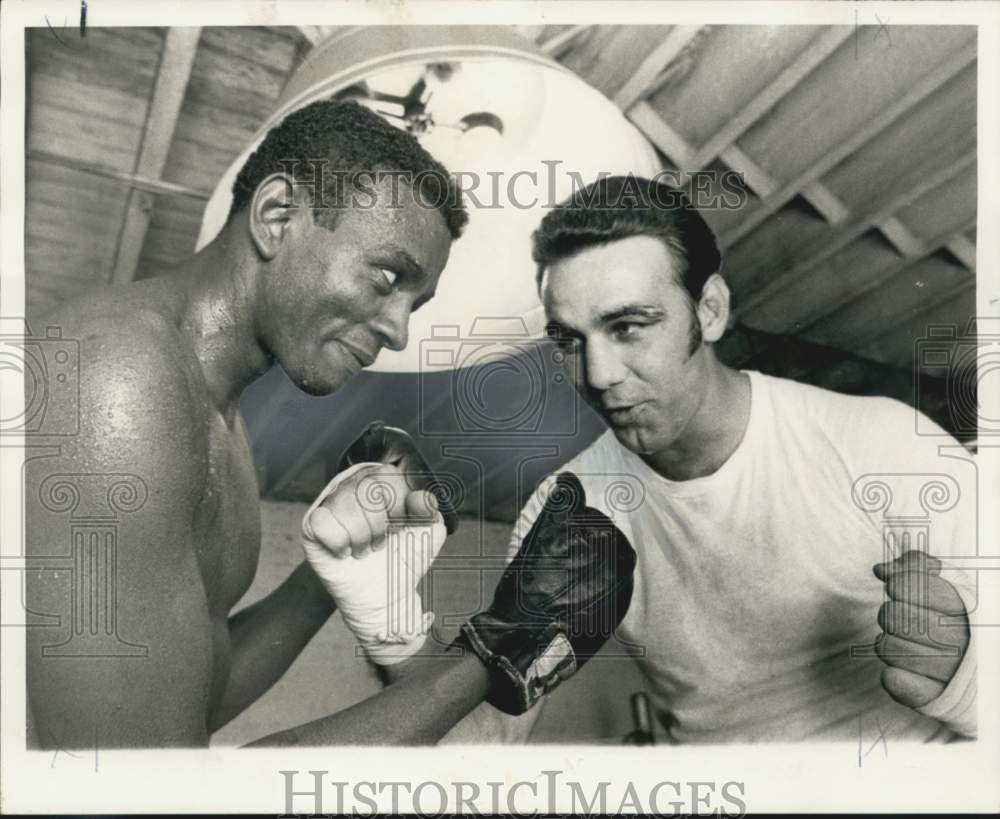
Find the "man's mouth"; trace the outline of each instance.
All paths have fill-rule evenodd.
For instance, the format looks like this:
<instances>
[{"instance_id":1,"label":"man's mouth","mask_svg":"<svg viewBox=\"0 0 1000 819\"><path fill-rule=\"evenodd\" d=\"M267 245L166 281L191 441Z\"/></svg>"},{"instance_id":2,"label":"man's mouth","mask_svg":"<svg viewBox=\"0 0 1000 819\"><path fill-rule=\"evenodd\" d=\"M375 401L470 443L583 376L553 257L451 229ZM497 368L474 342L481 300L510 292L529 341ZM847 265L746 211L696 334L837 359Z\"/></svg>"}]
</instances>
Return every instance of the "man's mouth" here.
<instances>
[{"instance_id":1,"label":"man's mouth","mask_svg":"<svg viewBox=\"0 0 1000 819\"><path fill-rule=\"evenodd\" d=\"M371 365L377 357L377 353L370 353L352 344L341 341L342 347L348 351L358 362L362 369Z\"/></svg>"},{"instance_id":2,"label":"man's mouth","mask_svg":"<svg viewBox=\"0 0 1000 819\"><path fill-rule=\"evenodd\" d=\"M607 419L614 425L626 425L635 421L645 405L645 401L634 404L620 404L604 407L604 413Z\"/></svg>"}]
</instances>

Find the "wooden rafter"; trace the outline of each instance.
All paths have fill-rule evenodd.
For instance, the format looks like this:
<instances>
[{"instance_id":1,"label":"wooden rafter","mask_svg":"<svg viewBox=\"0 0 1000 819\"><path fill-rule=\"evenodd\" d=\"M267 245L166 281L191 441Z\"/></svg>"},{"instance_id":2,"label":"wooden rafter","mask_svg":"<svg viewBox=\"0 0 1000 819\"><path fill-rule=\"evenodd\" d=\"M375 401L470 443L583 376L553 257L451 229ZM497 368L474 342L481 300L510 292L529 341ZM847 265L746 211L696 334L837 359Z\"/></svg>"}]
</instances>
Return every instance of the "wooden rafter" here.
<instances>
[{"instance_id":1,"label":"wooden rafter","mask_svg":"<svg viewBox=\"0 0 1000 819\"><path fill-rule=\"evenodd\" d=\"M969 279L965 279L955 286L940 294L930 302L921 304L911 312L896 316L892 327L887 331L880 326L874 325L866 331L854 333L851 337L852 348L859 349L865 347L878 338L897 328L900 322L915 317L930 315L938 311L941 305L948 303L975 288L975 282Z\"/></svg>"},{"instance_id":2,"label":"wooden rafter","mask_svg":"<svg viewBox=\"0 0 1000 819\"><path fill-rule=\"evenodd\" d=\"M972 62L977 52L974 45L961 50L929 73L909 91L860 131L790 183L782 184L763 169L735 144L735 140L825 59L850 36L850 29L836 27L823 34L806 53L790 65L767 87L730 120L724 128L699 149L691 145L678 133L645 101L638 99L627 108L626 115L661 151L669 156L684 170L699 170L717 158L742 174L747 185L762 201L761 205L719 238L723 246L731 246L796 195L801 195L833 226L852 222L850 209L819 178ZM891 212L873 224L905 259L920 250L921 243ZM970 256L967 245L958 243L956 257L964 263ZM760 302L756 300L744 306L748 310ZM631 80L625 87L639 86Z\"/></svg>"},{"instance_id":3,"label":"wooden rafter","mask_svg":"<svg viewBox=\"0 0 1000 819\"><path fill-rule=\"evenodd\" d=\"M806 332L830 316L865 298L885 283L932 254L943 248L947 248L958 239L964 239L963 233L976 223L974 219L959 230L946 235L921 242L911 255L896 260L878 270L872 271L867 278L863 287L856 289L847 297L838 301L825 303L823 308L795 321L799 332Z\"/></svg>"},{"instance_id":4,"label":"wooden rafter","mask_svg":"<svg viewBox=\"0 0 1000 819\"><path fill-rule=\"evenodd\" d=\"M557 59L568 50L579 35L593 27L589 25L575 25L561 32L542 42L539 46L544 53L553 58Z\"/></svg>"},{"instance_id":5,"label":"wooden rafter","mask_svg":"<svg viewBox=\"0 0 1000 819\"><path fill-rule=\"evenodd\" d=\"M802 54L788 66L744 107L727 121L726 125L695 152L694 162L697 169L706 167L727 148L734 144L739 137L833 53L852 33L851 27L833 27L824 32L808 45Z\"/></svg>"},{"instance_id":6,"label":"wooden rafter","mask_svg":"<svg viewBox=\"0 0 1000 819\"><path fill-rule=\"evenodd\" d=\"M682 169L691 169L695 153L694 148L688 144L685 138L668 125L649 103L639 100L624 113L660 151L668 156Z\"/></svg>"},{"instance_id":7,"label":"wooden rafter","mask_svg":"<svg viewBox=\"0 0 1000 819\"><path fill-rule=\"evenodd\" d=\"M721 240L724 245L731 246L758 226L798 194L805 193L823 176L956 75L975 60L976 48L974 44L961 50L931 71L898 99L887 107L876 117L845 140L833 147L816 163L765 197L761 205L723 235Z\"/></svg>"},{"instance_id":8,"label":"wooden rafter","mask_svg":"<svg viewBox=\"0 0 1000 819\"><path fill-rule=\"evenodd\" d=\"M296 27L301 35L308 41L311 46L314 46L328 36L331 32L337 28L336 26L319 26L301 25Z\"/></svg>"},{"instance_id":9,"label":"wooden rafter","mask_svg":"<svg viewBox=\"0 0 1000 819\"><path fill-rule=\"evenodd\" d=\"M951 250L952 245L960 241L972 246L972 255L974 260L975 246L964 234L977 223L974 217L958 230L920 241L920 245L908 256L901 258L868 273L864 285L838 299L825 302L821 307L812 311L788 316L787 322L776 328L778 334L794 332L801 335L832 315L863 299L886 282L902 273L909 267L941 249ZM733 366L747 366L765 359L771 352L768 345L727 342Z\"/></svg>"},{"instance_id":10,"label":"wooden rafter","mask_svg":"<svg viewBox=\"0 0 1000 819\"><path fill-rule=\"evenodd\" d=\"M625 114L645 135L656 146L675 161L682 170L689 171L698 170L696 149L664 121L662 117L646 101L640 101L632 106ZM734 144L729 146L722 151L719 158L732 168L742 173L745 182L760 198L766 198L779 188L779 183L740 148ZM816 182L803 194L814 208L833 224L843 221L848 211L847 207L822 183Z\"/></svg>"},{"instance_id":11,"label":"wooden rafter","mask_svg":"<svg viewBox=\"0 0 1000 819\"><path fill-rule=\"evenodd\" d=\"M648 94L664 70L670 65L701 30L702 26L678 25L673 28L661 44L647 56L628 80L614 96L613 100L618 107L625 111Z\"/></svg>"},{"instance_id":12,"label":"wooden rafter","mask_svg":"<svg viewBox=\"0 0 1000 819\"><path fill-rule=\"evenodd\" d=\"M975 276L976 268L976 244L970 240L967 236L961 234L956 236L945 245L945 249L955 257L966 269L973 276ZM975 226L971 224L970 228Z\"/></svg>"},{"instance_id":13,"label":"wooden rafter","mask_svg":"<svg viewBox=\"0 0 1000 819\"><path fill-rule=\"evenodd\" d=\"M748 295L737 312L738 317L744 316L779 290L798 280L843 247L869 229L880 225L892 218L895 213L956 176L976 160L976 152L974 148L954 162L935 172L924 177L915 185L903 193L885 200L877 199L865 209L853 214L848 220L835 230L821 236L807 248L801 259L795 267L770 281L763 287Z\"/></svg>"},{"instance_id":14,"label":"wooden rafter","mask_svg":"<svg viewBox=\"0 0 1000 819\"><path fill-rule=\"evenodd\" d=\"M970 279L937 298L924 308L906 318L907 325L914 322L939 323L942 309L947 310L971 291L975 289L975 281ZM881 328L876 332L867 336L857 347L858 351L870 355L877 352L878 348L888 338L900 330L898 325L886 328ZM931 320L937 317L937 322Z\"/></svg>"},{"instance_id":15,"label":"wooden rafter","mask_svg":"<svg viewBox=\"0 0 1000 819\"><path fill-rule=\"evenodd\" d=\"M892 216L879 224L878 228L885 237L889 239L896 249L905 258L911 258L922 253L925 243L905 226L898 217Z\"/></svg>"},{"instance_id":16,"label":"wooden rafter","mask_svg":"<svg viewBox=\"0 0 1000 819\"><path fill-rule=\"evenodd\" d=\"M197 27L177 27L168 30L149 107L140 150L134 169L135 177L157 180L162 175L191 72L201 30ZM111 278L114 283L126 283L133 280L151 218L153 196L147 191L134 189L129 192L114 265Z\"/></svg>"},{"instance_id":17,"label":"wooden rafter","mask_svg":"<svg viewBox=\"0 0 1000 819\"><path fill-rule=\"evenodd\" d=\"M778 337L793 330L801 336L832 315L862 300L885 283L928 256L944 248L949 250L954 242L961 240L973 245L963 234L976 224L973 219L956 231L924 241L910 256L897 259L889 264L870 272L863 286L840 299L824 303L822 307L807 314L791 316L785 325L778 328ZM767 359L772 351L769 344L765 342L752 345L746 343L736 344L729 342L731 363L735 366L746 367ZM864 342L869 343L874 336ZM972 246L973 256L976 249Z\"/></svg>"},{"instance_id":18,"label":"wooden rafter","mask_svg":"<svg viewBox=\"0 0 1000 819\"><path fill-rule=\"evenodd\" d=\"M125 172L99 164L36 149L27 152L28 161L37 161L62 167L73 170L123 182L137 190L155 194L192 198L201 201L207 201L211 195L211 191L197 189L160 179L153 179L132 173Z\"/></svg>"}]
</instances>

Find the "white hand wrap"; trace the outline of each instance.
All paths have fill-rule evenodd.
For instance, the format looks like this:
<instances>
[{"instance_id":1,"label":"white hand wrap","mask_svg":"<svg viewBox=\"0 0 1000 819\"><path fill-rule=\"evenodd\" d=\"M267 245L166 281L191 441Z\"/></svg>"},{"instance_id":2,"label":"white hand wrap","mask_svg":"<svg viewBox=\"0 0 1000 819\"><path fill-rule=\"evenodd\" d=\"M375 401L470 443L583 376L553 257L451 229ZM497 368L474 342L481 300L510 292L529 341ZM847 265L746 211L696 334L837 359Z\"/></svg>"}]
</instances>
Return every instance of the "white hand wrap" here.
<instances>
[{"instance_id":1,"label":"white hand wrap","mask_svg":"<svg viewBox=\"0 0 1000 819\"><path fill-rule=\"evenodd\" d=\"M385 470L384 464L363 463L355 465L336 476L324 489L304 516L302 525L303 547L306 558L336 603L345 622L371 660L379 665L391 665L405 660L420 649L433 622L433 612L424 612L417 587L445 541L446 529L440 513L435 513L433 522L405 524L388 522L383 536L370 544L371 550L358 557L335 557L316 535L310 521L313 511L344 481L360 469L376 467L373 481L378 481L378 470ZM359 504L358 515L364 514Z\"/></svg>"}]
</instances>

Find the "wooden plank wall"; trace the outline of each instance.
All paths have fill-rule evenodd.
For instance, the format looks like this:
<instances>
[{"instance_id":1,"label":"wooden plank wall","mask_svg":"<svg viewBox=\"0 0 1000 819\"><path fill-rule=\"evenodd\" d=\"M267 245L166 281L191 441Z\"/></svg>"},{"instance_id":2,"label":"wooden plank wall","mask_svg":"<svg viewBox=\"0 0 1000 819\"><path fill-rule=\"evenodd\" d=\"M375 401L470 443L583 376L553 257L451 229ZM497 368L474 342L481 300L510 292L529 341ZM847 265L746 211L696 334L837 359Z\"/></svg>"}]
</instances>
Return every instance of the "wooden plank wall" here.
<instances>
[{"instance_id":1,"label":"wooden plank wall","mask_svg":"<svg viewBox=\"0 0 1000 819\"><path fill-rule=\"evenodd\" d=\"M112 272L128 189L123 183L31 156L47 154L127 172L134 168L163 41L163 30L102 28L89 31L86 40L75 38L60 42L48 29L33 29L26 37L30 108L27 113L26 222L26 298L29 317L85 289L108 281Z\"/></svg>"},{"instance_id":2,"label":"wooden plank wall","mask_svg":"<svg viewBox=\"0 0 1000 819\"><path fill-rule=\"evenodd\" d=\"M47 29L30 30L25 41L29 82L26 234L27 310L29 317L42 314L62 300L111 281L125 222L130 186L108 176L108 172L135 173L139 168L140 153L164 46L165 30L95 28L83 39L58 40ZM223 171L270 113L287 76L304 54L302 36L293 28L248 28L239 30L205 29L199 41L192 70L160 179L203 193L201 197L152 194L151 217L136 269L136 278L146 278L192 254L205 200Z\"/></svg>"}]
</instances>

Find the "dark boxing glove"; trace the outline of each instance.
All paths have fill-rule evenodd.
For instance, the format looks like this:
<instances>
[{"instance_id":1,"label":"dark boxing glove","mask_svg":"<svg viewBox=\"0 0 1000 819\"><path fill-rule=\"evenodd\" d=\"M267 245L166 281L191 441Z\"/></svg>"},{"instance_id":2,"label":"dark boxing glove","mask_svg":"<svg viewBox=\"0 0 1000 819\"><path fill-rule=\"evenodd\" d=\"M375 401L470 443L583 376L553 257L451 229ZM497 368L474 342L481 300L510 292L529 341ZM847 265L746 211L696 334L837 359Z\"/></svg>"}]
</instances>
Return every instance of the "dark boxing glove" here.
<instances>
[{"instance_id":1,"label":"dark boxing glove","mask_svg":"<svg viewBox=\"0 0 1000 819\"><path fill-rule=\"evenodd\" d=\"M579 479L569 471L560 474L540 514L498 584L491 606L464 624L456 643L470 649L489 667L492 685L487 701L508 714L520 714L530 709L540 696L552 690L594 655L622 620L631 601L636 554L624 534L603 513L586 505L585 493Z\"/></svg>"},{"instance_id":2,"label":"dark boxing glove","mask_svg":"<svg viewBox=\"0 0 1000 819\"><path fill-rule=\"evenodd\" d=\"M447 487L436 475L417 448L413 439L405 430L387 426L380 420L369 424L351 446L343 454L337 471L342 472L355 464L372 462L390 464L400 469L404 474L410 490L423 490L431 492L435 496L448 533L453 533L458 527L458 517L451 499L452 494Z\"/></svg>"}]
</instances>

